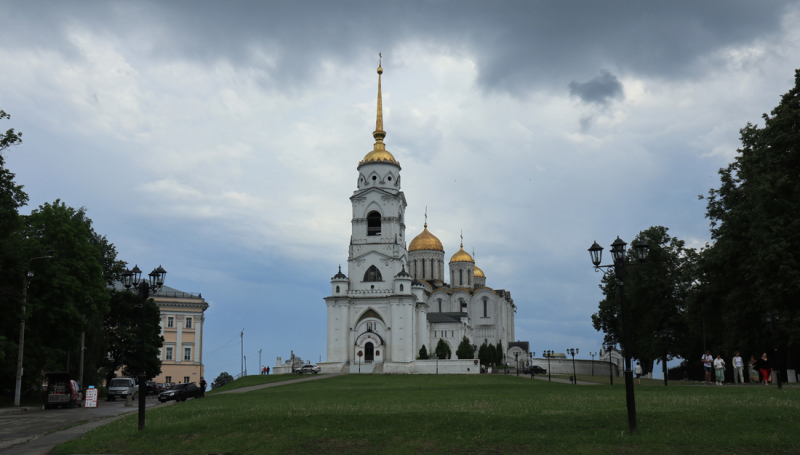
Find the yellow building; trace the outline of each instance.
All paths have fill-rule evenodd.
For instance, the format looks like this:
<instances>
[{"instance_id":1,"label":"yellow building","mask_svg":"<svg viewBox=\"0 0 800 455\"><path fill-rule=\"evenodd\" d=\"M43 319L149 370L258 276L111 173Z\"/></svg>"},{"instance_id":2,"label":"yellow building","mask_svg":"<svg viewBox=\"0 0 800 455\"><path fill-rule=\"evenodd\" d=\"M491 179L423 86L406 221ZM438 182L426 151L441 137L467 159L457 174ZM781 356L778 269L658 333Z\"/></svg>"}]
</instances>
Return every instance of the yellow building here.
<instances>
[{"instance_id":1,"label":"yellow building","mask_svg":"<svg viewBox=\"0 0 800 455\"><path fill-rule=\"evenodd\" d=\"M200 294L183 292L164 285L157 294L151 296L160 309L161 315L160 325L164 343L159 353L162 363L161 374L152 380L163 383L168 382L181 383L192 382L199 384L201 378L204 374L204 369L202 361L204 314L209 305Z\"/></svg>"}]
</instances>

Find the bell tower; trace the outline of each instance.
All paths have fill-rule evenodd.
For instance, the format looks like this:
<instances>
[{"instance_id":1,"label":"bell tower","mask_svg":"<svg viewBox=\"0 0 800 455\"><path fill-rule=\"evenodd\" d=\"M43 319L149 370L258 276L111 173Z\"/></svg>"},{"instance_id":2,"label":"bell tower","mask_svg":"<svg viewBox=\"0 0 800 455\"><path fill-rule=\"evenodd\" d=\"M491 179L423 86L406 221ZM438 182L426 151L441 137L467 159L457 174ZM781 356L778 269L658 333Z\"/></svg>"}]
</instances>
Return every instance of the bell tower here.
<instances>
[{"instance_id":1,"label":"bell tower","mask_svg":"<svg viewBox=\"0 0 800 455\"><path fill-rule=\"evenodd\" d=\"M373 134L375 141L373 148L357 166L358 174L357 189L350 198L352 206L352 230L348 261L350 289L392 294L393 278L407 266L407 256L404 217L407 204L401 188L400 165L393 155L387 150L383 141L386 135L383 126L381 83L382 67L378 65L378 87L376 128Z\"/></svg>"}]
</instances>

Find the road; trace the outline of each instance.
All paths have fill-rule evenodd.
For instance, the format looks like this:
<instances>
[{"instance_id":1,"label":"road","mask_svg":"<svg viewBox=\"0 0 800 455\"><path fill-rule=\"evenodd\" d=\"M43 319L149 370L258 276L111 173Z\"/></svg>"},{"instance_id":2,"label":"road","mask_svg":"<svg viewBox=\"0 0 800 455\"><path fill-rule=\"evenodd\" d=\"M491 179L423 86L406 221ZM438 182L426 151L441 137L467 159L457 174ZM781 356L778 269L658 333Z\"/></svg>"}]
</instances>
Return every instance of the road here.
<instances>
[{"instance_id":1,"label":"road","mask_svg":"<svg viewBox=\"0 0 800 455\"><path fill-rule=\"evenodd\" d=\"M0 413L0 455L46 453L55 445L81 435L90 429L108 422L108 418L120 415L125 413L138 411L138 402L135 402L133 407L126 407L124 401L116 401L112 402L100 401L97 408L54 409L46 410L39 408L24 408L20 410L3 409ZM155 397L147 397L147 407L160 405ZM60 432L56 431L76 425L80 425L76 428ZM98 421L96 425L81 425L94 421Z\"/></svg>"}]
</instances>

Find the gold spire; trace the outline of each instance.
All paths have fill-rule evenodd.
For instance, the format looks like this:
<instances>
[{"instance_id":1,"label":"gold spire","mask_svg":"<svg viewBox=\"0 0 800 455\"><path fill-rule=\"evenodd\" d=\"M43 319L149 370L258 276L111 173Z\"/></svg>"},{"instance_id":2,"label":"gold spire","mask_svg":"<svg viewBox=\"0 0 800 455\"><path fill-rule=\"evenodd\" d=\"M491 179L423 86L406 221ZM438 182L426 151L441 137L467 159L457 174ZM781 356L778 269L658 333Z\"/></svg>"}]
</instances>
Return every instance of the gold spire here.
<instances>
[{"instance_id":1,"label":"gold spire","mask_svg":"<svg viewBox=\"0 0 800 455\"><path fill-rule=\"evenodd\" d=\"M376 121L376 128L373 134L375 141L373 150L366 155L359 165L365 164L369 162L387 162L399 165L393 155L385 149L385 145L383 141L387 133L383 130L382 98L381 87L381 77L383 70L381 66L382 62L382 57L379 52L379 66L377 72L379 76L378 85L377 110Z\"/></svg>"}]
</instances>

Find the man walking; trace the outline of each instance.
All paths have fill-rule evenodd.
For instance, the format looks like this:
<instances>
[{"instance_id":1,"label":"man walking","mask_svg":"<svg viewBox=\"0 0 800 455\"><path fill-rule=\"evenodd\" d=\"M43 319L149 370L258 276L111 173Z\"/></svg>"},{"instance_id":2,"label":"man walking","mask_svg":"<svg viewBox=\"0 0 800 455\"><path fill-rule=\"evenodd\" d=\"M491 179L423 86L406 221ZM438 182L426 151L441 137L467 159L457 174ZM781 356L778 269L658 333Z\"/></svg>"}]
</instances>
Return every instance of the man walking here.
<instances>
[{"instance_id":1,"label":"man walking","mask_svg":"<svg viewBox=\"0 0 800 455\"><path fill-rule=\"evenodd\" d=\"M734 379L734 383L744 385L743 362L742 358L740 356L739 351L736 351L733 359L732 360Z\"/></svg>"},{"instance_id":2,"label":"man walking","mask_svg":"<svg viewBox=\"0 0 800 455\"><path fill-rule=\"evenodd\" d=\"M270 368L268 365L266 368L266 374L269 375L270 373Z\"/></svg>"},{"instance_id":3,"label":"man walking","mask_svg":"<svg viewBox=\"0 0 800 455\"><path fill-rule=\"evenodd\" d=\"M705 385L709 385L711 380L712 368L713 357L711 356L710 350L701 358L704 366L705 376Z\"/></svg>"},{"instance_id":4,"label":"man walking","mask_svg":"<svg viewBox=\"0 0 800 455\"><path fill-rule=\"evenodd\" d=\"M203 398L205 397L205 392L207 385L207 383L204 378L205 377L201 377L200 384L201 392L200 397Z\"/></svg>"}]
</instances>

